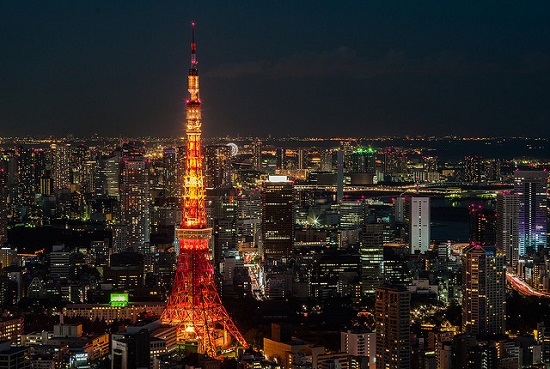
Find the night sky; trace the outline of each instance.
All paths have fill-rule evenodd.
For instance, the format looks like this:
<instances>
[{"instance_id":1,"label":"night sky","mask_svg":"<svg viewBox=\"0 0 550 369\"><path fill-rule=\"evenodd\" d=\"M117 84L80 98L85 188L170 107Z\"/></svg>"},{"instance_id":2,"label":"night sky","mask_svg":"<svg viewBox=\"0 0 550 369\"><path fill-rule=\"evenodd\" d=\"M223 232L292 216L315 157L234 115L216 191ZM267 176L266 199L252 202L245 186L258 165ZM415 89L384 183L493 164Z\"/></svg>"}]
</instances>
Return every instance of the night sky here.
<instances>
[{"instance_id":1,"label":"night sky","mask_svg":"<svg viewBox=\"0 0 550 369\"><path fill-rule=\"evenodd\" d=\"M0 135L89 135L96 133L106 136L183 136L187 70L189 66L190 21L195 20L205 135L342 136L413 135L514 135L550 137L550 1L346 1L342 0L246 1L118 1L48 1L0 0Z\"/></svg>"}]
</instances>

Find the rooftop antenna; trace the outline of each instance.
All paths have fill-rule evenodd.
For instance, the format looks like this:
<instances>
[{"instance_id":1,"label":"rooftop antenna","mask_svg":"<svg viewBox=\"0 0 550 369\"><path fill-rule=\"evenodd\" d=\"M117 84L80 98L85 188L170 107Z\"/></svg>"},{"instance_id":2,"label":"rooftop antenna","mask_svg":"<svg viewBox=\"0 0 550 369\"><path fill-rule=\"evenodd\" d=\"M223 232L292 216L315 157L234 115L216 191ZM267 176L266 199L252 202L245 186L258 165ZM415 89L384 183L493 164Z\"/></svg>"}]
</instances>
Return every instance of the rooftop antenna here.
<instances>
[{"instance_id":1,"label":"rooftop antenna","mask_svg":"<svg viewBox=\"0 0 550 369\"><path fill-rule=\"evenodd\" d=\"M191 23L192 29L192 33L191 52L191 67L194 68L195 68L197 64L196 56L196 52L195 33L195 22L193 22Z\"/></svg>"}]
</instances>

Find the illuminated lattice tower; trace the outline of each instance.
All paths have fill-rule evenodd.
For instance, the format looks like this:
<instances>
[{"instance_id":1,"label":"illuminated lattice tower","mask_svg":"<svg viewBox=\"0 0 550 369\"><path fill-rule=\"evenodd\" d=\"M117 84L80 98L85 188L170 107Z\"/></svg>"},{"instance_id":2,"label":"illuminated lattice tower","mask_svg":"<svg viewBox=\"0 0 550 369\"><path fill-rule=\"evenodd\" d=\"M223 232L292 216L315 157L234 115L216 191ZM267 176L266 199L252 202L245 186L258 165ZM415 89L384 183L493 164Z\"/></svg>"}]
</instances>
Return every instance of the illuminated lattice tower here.
<instances>
[{"instance_id":1,"label":"illuminated lattice tower","mask_svg":"<svg viewBox=\"0 0 550 369\"><path fill-rule=\"evenodd\" d=\"M194 41L194 24L192 24L193 36L191 47L191 65L188 78L188 89L190 96L186 103L186 132L187 136L183 202L183 214L181 226L176 232L180 247L175 277L171 294L161 318L162 323L178 327L178 341L180 345L197 346L198 352L217 357L222 351L229 350L237 346L248 346L226 311L216 290L213 269L210 259L209 242L213 230L206 227L205 194L203 182L201 140L201 101L199 97L199 81L196 57L196 45Z\"/></svg>"}]
</instances>

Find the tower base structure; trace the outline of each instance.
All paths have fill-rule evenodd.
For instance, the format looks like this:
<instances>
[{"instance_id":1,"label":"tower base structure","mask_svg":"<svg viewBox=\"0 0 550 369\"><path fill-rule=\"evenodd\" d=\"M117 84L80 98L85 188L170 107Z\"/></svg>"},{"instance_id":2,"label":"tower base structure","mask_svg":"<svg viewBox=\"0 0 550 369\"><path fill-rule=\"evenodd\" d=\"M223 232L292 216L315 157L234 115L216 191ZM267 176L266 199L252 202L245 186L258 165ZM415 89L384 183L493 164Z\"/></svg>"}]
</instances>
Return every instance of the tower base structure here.
<instances>
[{"instance_id":1,"label":"tower base structure","mask_svg":"<svg viewBox=\"0 0 550 369\"><path fill-rule=\"evenodd\" d=\"M213 267L210 260L209 243L212 233L211 227L201 229L177 229L176 234L180 244L177 267L171 294L161 318L162 323L177 327L177 335L178 345L214 357L233 350L238 347L247 347L246 342L231 319L221 301L215 285Z\"/></svg>"}]
</instances>

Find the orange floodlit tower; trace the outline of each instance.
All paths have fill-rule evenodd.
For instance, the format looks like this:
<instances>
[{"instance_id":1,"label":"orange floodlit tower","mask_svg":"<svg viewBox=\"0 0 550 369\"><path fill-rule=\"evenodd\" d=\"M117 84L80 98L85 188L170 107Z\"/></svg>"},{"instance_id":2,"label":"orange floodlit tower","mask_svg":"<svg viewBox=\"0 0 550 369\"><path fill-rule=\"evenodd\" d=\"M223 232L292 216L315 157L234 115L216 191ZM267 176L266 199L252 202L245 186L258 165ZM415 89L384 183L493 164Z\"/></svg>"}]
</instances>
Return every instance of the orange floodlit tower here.
<instances>
[{"instance_id":1,"label":"orange floodlit tower","mask_svg":"<svg viewBox=\"0 0 550 369\"><path fill-rule=\"evenodd\" d=\"M201 140L201 101L199 97L199 82L194 35L194 23L192 23L191 64L188 77L188 89L190 96L186 103L186 133L187 137L185 175L184 174L183 214L181 226L176 232L180 247L176 272L171 294L161 318L162 323L178 327L178 341L179 345L195 346L199 353L204 353L214 357L225 351L237 346L247 347L246 343L225 309L217 292L214 280L213 267L210 260L209 242L213 230L206 227L205 194L203 183Z\"/></svg>"}]
</instances>

